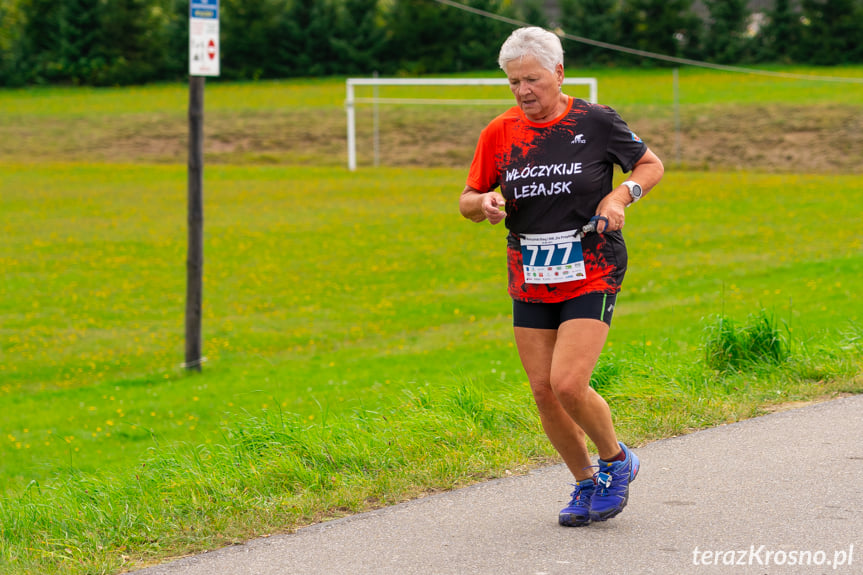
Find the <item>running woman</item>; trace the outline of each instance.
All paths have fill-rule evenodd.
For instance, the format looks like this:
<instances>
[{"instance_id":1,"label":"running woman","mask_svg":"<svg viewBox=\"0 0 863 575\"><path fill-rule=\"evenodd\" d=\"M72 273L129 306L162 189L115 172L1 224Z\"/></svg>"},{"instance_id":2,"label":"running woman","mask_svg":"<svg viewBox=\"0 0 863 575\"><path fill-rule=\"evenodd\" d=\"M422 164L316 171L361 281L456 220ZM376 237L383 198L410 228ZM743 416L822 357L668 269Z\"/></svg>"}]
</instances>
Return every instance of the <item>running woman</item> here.
<instances>
[{"instance_id":1,"label":"running woman","mask_svg":"<svg viewBox=\"0 0 863 575\"><path fill-rule=\"evenodd\" d=\"M615 517L627 505L630 483L638 474L639 458L617 438L608 403L588 384L605 342L627 265L627 254L622 232L626 208L640 199L659 182L665 170L661 161L611 108L572 98L562 92L564 73L562 44L555 34L535 26L516 29L501 47L498 64L508 77L516 105L491 121L481 133L460 202L460 214L475 222L504 223L509 232L507 239L509 293L513 300L514 336L545 433L576 479L570 503L558 513L561 526L581 526ZM630 175L623 183L613 186L614 164ZM585 437L590 438L598 450L598 465L592 464ZM595 233L579 233L589 223L595 224Z\"/></svg>"}]
</instances>

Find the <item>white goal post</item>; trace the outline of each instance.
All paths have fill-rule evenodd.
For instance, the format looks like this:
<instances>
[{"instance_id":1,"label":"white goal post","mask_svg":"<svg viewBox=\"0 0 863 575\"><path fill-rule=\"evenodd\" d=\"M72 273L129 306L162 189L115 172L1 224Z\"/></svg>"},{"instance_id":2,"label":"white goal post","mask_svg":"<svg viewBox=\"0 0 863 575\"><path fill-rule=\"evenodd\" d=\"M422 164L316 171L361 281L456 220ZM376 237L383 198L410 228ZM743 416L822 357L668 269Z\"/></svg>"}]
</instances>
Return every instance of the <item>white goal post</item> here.
<instances>
[{"instance_id":1,"label":"white goal post","mask_svg":"<svg viewBox=\"0 0 863 575\"><path fill-rule=\"evenodd\" d=\"M504 100L472 99L403 98L355 98L355 86L474 86L509 85L508 78L424 78L420 79L392 78L347 78L346 83L346 98L345 103L347 118L348 169L352 171L356 170L356 127L355 108L356 104L401 104L424 105L496 105L513 104L512 98ZM597 104L597 78L564 78L564 84L587 85L590 90L589 101Z\"/></svg>"}]
</instances>

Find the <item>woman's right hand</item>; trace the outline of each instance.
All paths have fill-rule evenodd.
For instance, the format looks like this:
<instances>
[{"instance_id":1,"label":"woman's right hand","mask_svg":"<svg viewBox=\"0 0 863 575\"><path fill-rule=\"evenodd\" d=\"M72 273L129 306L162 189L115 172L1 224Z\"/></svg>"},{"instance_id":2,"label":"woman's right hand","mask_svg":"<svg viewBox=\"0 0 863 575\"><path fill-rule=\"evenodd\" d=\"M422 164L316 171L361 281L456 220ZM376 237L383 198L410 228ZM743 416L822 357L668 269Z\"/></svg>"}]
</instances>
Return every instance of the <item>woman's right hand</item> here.
<instances>
[{"instance_id":1,"label":"woman's right hand","mask_svg":"<svg viewBox=\"0 0 863 575\"><path fill-rule=\"evenodd\" d=\"M505 207L505 200L499 192L489 192L482 195L481 209L487 220L493 225L497 224L503 220L506 216Z\"/></svg>"}]
</instances>

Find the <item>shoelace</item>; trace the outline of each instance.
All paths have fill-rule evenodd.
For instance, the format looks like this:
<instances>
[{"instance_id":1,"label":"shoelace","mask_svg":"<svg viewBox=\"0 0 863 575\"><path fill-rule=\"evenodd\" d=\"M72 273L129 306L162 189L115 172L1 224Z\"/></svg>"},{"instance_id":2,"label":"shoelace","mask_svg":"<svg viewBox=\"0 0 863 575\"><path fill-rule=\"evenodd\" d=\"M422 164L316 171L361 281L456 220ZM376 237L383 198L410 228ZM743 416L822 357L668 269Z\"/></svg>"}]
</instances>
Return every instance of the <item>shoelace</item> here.
<instances>
[{"instance_id":1,"label":"shoelace","mask_svg":"<svg viewBox=\"0 0 863 575\"><path fill-rule=\"evenodd\" d=\"M574 506L583 507L588 507L588 504L583 501L582 497L585 487L577 484L571 484L575 488L571 495L570 507Z\"/></svg>"},{"instance_id":2,"label":"shoelace","mask_svg":"<svg viewBox=\"0 0 863 575\"><path fill-rule=\"evenodd\" d=\"M587 469L597 469L593 476L596 487L596 491L595 495L602 497L607 495L609 490L615 485L615 480L626 475L623 471L623 465L614 465L605 467L605 471L601 471L603 466L595 465L584 468Z\"/></svg>"}]
</instances>

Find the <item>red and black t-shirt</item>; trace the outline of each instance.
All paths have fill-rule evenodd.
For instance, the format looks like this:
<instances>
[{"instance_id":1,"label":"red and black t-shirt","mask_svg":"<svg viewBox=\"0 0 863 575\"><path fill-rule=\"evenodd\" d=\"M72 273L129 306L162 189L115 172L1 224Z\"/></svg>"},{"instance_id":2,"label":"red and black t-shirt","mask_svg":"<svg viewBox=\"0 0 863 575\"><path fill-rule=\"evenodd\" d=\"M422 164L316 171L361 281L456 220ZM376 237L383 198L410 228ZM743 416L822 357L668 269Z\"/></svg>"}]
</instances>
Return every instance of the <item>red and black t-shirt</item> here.
<instances>
[{"instance_id":1,"label":"red and black t-shirt","mask_svg":"<svg viewBox=\"0 0 863 575\"><path fill-rule=\"evenodd\" d=\"M509 294L519 301L555 303L588 293L618 293L627 265L626 249L622 234L618 231L602 234L589 234L581 240L587 278L583 280L553 284L525 284L518 236L522 234L541 234L580 229L594 216L599 203L612 190L614 163L628 173L648 149L612 108L570 98L569 106L562 115L548 123L540 124L529 121L520 108L514 107L494 119L481 133L466 184L483 193L499 188L506 201L506 226L510 231L508 245Z\"/></svg>"}]
</instances>

